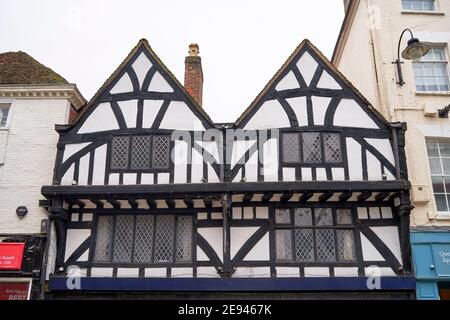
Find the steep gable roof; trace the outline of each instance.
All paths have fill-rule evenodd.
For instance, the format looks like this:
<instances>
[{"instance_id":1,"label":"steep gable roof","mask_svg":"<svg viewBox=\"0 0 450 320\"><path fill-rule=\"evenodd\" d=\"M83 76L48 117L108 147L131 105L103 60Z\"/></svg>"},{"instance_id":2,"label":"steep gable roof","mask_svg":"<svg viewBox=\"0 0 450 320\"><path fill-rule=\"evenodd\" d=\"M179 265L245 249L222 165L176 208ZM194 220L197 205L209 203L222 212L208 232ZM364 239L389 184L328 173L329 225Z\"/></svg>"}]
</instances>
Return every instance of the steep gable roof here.
<instances>
[{"instance_id":1,"label":"steep gable roof","mask_svg":"<svg viewBox=\"0 0 450 320\"><path fill-rule=\"evenodd\" d=\"M281 85L285 86L289 86L289 77L290 69L298 70L297 68L293 68L297 62L297 65L306 52L313 58L320 68L326 71L335 79L339 81L342 85L344 87L353 93L369 111L383 123L389 126L389 122L379 113L352 83L321 53L319 49L314 46L308 39L304 39L299 45L263 89L257 96L250 105L235 122L235 126L239 127L245 125L245 123L260 106L262 101L267 98L271 91L276 87ZM309 82L313 81L312 77L316 75L319 68L309 76ZM298 84L305 88L309 87L309 83ZM297 77L303 78L304 74ZM299 73L303 72L301 69ZM320 79L314 79L317 81Z\"/></svg>"},{"instance_id":2,"label":"steep gable roof","mask_svg":"<svg viewBox=\"0 0 450 320\"><path fill-rule=\"evenodd\" d=\"M41 85L45 85L52 84L57 85L68 84L68 81L51 69L45 66L37 61L25 52L20 51L16 52L8 52L0 54L0 84L14 85L12 84L20 85L24 84Z\"/></svg>"},{"instance_id":3,"label":"steep gable roof","mask_svg":"<svg viewBox=\"0 0 450 320\"><path fill-rule=\"evenodd\" d=\"M76 123L91 108L95 106L99 99L121 81L123 76L126 72L126 67L136 61L141 53L144 52L149 55L151 62L159 71L159 76L166 78L173 84L187 103L195 109L196 113L208 123L210 127L213 127L213 122L209 116L202 107L200 107L197 103L173 74L164 64L151 47L146 39L142 38L138 43L130 52L128 55L104 83L79 114ZM138 82L137 85L141 86L140 81L136 78L140 76L135 74L133 80Z\"/></svg>"}]
</instances>

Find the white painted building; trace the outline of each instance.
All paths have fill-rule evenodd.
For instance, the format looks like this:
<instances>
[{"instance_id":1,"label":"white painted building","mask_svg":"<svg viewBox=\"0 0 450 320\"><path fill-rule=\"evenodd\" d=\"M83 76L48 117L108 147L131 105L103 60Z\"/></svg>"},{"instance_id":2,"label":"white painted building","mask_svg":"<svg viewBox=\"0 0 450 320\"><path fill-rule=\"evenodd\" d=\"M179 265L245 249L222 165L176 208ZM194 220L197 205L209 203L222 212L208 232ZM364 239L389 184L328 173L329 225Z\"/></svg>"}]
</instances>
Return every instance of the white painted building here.
<instances>
[{"instance_id":1,"label":"white painted building","mask_svg":"<svg viewBox=\"0 0 450 320\"><path fill-rule=\"evenodd\" d=\"M414 207L411 218L412 238L416 273L418 278L417 295L418 299L431 299L448 298L450 278L447 270L430 269L430 265L438 265L439 258L432 258L432 247L439 243L450 251L450 124L448 116L450 108L450 0L345 0L346 14L336 46L332 61L361 91L385 118L391 121L407 122L406 149L408 172L404 173L412 183L411 196ZM414 60L407 60L400 56L402 80L394 62L406 47L412 35L406 29L410 30L413 36L429 46L430 50L424 57Z\"/></svg>"},{"instance_id":2,"label":"white painted building","mask_svg":"<svg viewBox=\"0 0 450 320\"><path fill-rule=\"evenodd\" d=\"M70 84L63 78L48 68L42 65L24 52L9 52L0 54L0 240L5 241L11 241L15 239L20 242L24 241L28 244L29 239L34 235L42 236L46 229L41 229L41 221L48 218L46 210L38 205L42 198L40 192L43 184L52 183L55 159L55 150L57 146L58 136L54 129L56 123L68 123L70 118L74 119L77 110L83 106L85 101L74 84ZM16 213L18 208L27 213L22 217ZM41 261L34 268L39 269ZM25 250L25 258L28 250L26 245ZM45 244L40 250L44 251ZM0 277L4 276L3 272Z\"/></svg>"}]
</instances>

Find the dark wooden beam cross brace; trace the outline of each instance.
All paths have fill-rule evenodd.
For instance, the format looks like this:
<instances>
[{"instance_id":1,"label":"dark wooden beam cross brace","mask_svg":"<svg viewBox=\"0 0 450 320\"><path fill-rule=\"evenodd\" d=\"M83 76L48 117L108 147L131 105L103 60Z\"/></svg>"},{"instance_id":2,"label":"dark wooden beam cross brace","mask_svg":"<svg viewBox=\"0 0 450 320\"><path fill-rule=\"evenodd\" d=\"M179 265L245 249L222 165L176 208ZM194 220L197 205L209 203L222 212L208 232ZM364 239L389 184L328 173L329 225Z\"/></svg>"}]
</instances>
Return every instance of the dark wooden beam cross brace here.
<instances>
[{"instance_id":1,"label":"dark wooden beam cross brace","mask_svg":"<svg viewBox=\"0 0 450 320\"><path fill-rule=\"evenodd\" d=\"M304 191L301 197L300 195L299 202L306 202L314 196L314 193L309 191L306 191L305 193Z\"/></svg>"},{"instance_id":2,"label":"dark wooden beam cross brace","mask_svg":"<svg viewBox=\"0 0 450 320\"><path fill-rule=\"evenodd\" d=\"M212 208L212 201L211 197L207 196L203 197L203 200L206 208Z\"/></svg>"},{"instance_id":3,"label":"dark wooden beam cross brace","mask_svg":"<svg viewBox=\"0 0 450 320\"><path fill-rule=\"evenodd\" d=\"M243 201L245 203L249 203L252 199L254 195L255 194L251 192L247 192L244 194Z\"/></svg>"},{"instance_id":4,"label":"dark wooden beam cross brace","mask_svg":"<svg viewBox=\"0 0 450 320\"><path fill-rule=\"evenodd\" d=\"M191 198L187 196L185 196L183 200L185 204L187 207L188 208L192 209L194 207L193 203L192 198Z\"/></svg>"},{"instance_id":5,"label":"dark wooden beam cross brace","mask_svg":"<svg viewBox=\"0 0 450 320\"><path fill-rule=\"evenodd\" d=\"M382 201L386 199L389 195L391 193L385 192L380 192L380 193L376 195L375 200L378 201Z\"/></svg>"},{"instance_id":6,"label":"dark wooden beam cross brace","mask_svg":"<svg viewBox=\"0 0 450 320\"><path fill-rule=\"evenodd\" d=\"M104 203L98 199L96 198L90 198L89 200L96 205L96 207L100 209L104 207Z\"/></svg>"},{"instance_id":7,"label":"dark wooden beam cross brace","mask_svg":"<svg viewBox=\"0 0 450 320\"><path fill-rule=\"evenodd\" d=\"M371 197L372 193L373 192L367 191L365 191L361 193L357 198L357 199L359 202L363 202L367 200L367 199Z\"/></svg>"},{"instance_id":8,"label":"dark wooden beam cross brace","mask_svg":"<svg viewBox=\"0 0 450 320\"><path fill-rule=\"evenodd\" d=\"M147 198L145 199L150 209L156 209L157 207L156 201L155 200L150 198Z\"/></svg>"},{"instance_id":9,"label":"dark wooden beam cross brace","mask_svg":"<svg viewBox=\"0 0 450 320\"><path fill-rule=\"evenodd\" d=\"M287 202L292 198L293 194L293 192L289 191L290 192L286 192L281 196L280 201L283 202Z\"/></svg>"},{"instance_id":10,"label":"dark wooden beam cross brace","mask_svg":"<svg viewBox=\"0 0 450 320\"><path fill-rule=\"evenodd\" d=\"M137 209L139 205L135 198L129 198L128 201L130 205L132 208L133 209Z\"/></svg>"},{"instance_id":11,"label":"dark wooden beam cross brace","mask_svg":"<svg viewBox=\"0 0 450 320\"><path fill-rule=\"evenodd\" d=\"M326 202L333 196L334 192L333 191L329 191L324 193L319 197L319 202Z\"/></svg>"},{"instance_id":12,"label":"dark wooden beam cross brace","mask_svg":"<svg viewBox=\"0 0 450 320\"><path fill-rule=\"evenodd\" d=\"M274 195L273 192L267 192L269 193L265 193L262 198L262 202L269 202L270 200L273 196Z\"/></svg>"},{"instance_id":13,"label":"dark wooden beam cross brace","mask_svg":"<svg viewBox=\"0 0 450 320\"><path fill-rule=\"evenodd\" d=\"M339 202L347 202L352 196L352 191L346 191L342 193L339 197Z\"/></svg>"},{"instance_id":14,"label":"dark wooden beam cross brace","mask_svg":"<svg viewBox=\"0 0 450 320\"><path fill-rule=\"evenodd\" d=\"M172 199L167 199L165 200L168 207L168 208L173 209L175 209L175 201Z\"/></svg>"},{"instance_id":15,"label":"dark wooden beam cross brace","mask_svg":"<svg viewBox=\"0 0 450 320\"><path fill-rule=\"evenodd\" d=\"M114 209L120 209L121 206L119 201L118 201L114 199L109 199L106 201L112 205Z\"/></svg>"}]
</instances>

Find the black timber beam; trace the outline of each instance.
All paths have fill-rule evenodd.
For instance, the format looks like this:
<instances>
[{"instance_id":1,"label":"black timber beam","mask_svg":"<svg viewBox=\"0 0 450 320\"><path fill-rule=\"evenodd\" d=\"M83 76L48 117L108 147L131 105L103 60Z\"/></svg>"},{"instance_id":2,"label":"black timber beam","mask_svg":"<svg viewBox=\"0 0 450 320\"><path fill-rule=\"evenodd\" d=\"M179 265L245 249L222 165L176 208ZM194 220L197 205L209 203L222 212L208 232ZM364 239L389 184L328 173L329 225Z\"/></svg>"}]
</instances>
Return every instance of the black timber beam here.
<instances>
[{"instance_id":1,"label":"black timber beam","mask_svg":"<svg viewBox=\"0 0 450 320\"><path fill-rule=\"evenodd\" d=\"M263 182L239 183L174 184L156 185L84 186L61 186L57 185L43 186L41 190L42 195L48 198L55 197L64 197L64 196L81 198L85 197L89 198L93 196L107 198L113 195L117 198L127 199L132 196L134 197L157 196L178 197L183 198L186 194L211 195L216 194L231 193L235 194L249 192L249 190L254 193L267 193L302 192L305 190L316 193L332 191L337 192L343 192L347 190L366 193L371 192L395 192L406 191L410 189L410 185L409 181L403 180L396 180L394 181L359 181L355 182L347 181L323 181L319 182L313 181L291 182Z\"/></svg>"}]
</instances>

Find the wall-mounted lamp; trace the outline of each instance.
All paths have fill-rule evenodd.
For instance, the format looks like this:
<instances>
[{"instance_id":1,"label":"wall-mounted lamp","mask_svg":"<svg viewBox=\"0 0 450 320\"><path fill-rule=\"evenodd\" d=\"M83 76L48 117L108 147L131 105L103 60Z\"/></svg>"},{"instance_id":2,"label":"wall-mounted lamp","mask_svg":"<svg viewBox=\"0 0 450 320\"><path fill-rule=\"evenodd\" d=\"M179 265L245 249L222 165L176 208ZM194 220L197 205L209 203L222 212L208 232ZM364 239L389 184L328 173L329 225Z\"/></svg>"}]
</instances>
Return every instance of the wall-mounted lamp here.
<instances>
[{"instance_id":1,"label":"wall-mounted lamp","mask_svg":"<svg viewBox=\"0 0 450 320\"><path fill-rule=\"evenodd\" d=\"M430 51L431 47L427 44L423 42L420 42L418 38L415 38L411 30L407 28L401 34L398 44L398 56L396 61L394 62L397 66L398 76L398 80L397 84L401 86L405 84L403 80L403 76L401 66L402 63L400 59L400 49L401 43L403 36L406 32L409 32L411 37L406 48L402 51L401 55L404 59L409 60L416 60L421 58L427 54Z\"/></svg>"},{"instance_id":2,"label":"wall-mounted lamp","mask_svg":"<svg viewBox=\"0 0 450 320\"><path fill-rule=\"evenodd\" d=\"M19 218L23 218L27 215L28 211L27 207L24 206L20 206L16 209L16 213Z\"/></svg>"}]
</instances>

